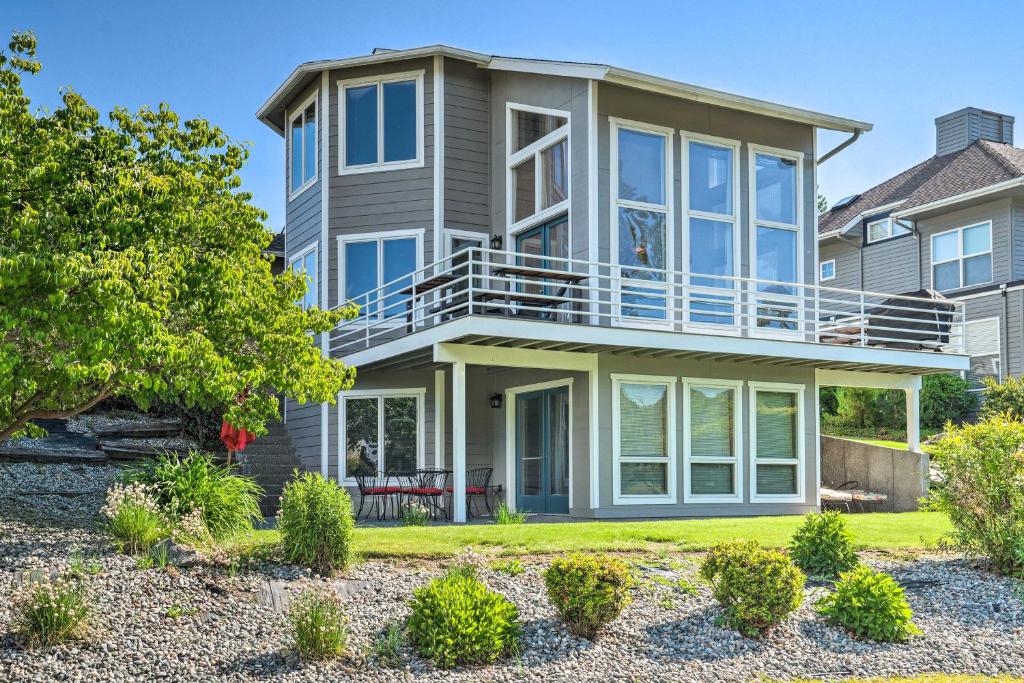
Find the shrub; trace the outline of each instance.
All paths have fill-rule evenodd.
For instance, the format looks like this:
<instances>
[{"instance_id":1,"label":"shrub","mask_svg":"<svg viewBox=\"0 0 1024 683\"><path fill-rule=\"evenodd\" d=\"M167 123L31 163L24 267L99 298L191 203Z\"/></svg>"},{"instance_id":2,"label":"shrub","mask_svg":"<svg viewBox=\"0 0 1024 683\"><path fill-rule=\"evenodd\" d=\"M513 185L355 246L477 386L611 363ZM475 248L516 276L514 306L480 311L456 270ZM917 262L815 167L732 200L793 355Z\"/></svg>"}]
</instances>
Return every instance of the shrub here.
<instances>
[{"instance_id":1,"label":"shrub","mask_svg":"<svg viewBox=\"0 0 1024 683\"><path fill-rule=\"evenodd\" d=\"M905 427L905 403L903 391L848 387L841 387L836 391L837 403L836 415L846 425L856 428L868 427L898 429Z\"/></svg>"},{"instance_id":2,"label":"shrub","mask_svg":"<svg viewBox=\"0 0 1024 683\"><path fill-rule=\"evenodd\" d=\"M309 659L327 659L337 657L344 653L347 641L346 621L342 605L336 593L328 588L313 588L305 590L293 604L289 613L296 649L301 657Z\"/></svg>"},{"instance_id":3,"label":"shrub","mask_svg":"<svg viewBox=\"0 0 1024 683\"><path fill-rule=\"evenodd\" d=\"M1024 452L1024 423L1012 421L1007 415L993 417L980 423L952 427L932 448L932 459L943 477L943 485L932 489L929 507L947 514L954 528L950 538L953 545L967 554L988 557L994 570L1010 575L1024 576Z\"/></svg>"},{"instance_id":4,"label":"shrub","mask_svg":"<svg viewBox=\"0 0 1024 683\"><path fill-rule=\"evenodd\" d=\"M712 594L725 610L725 623L748 636L757 636L781 621L802 603L805 577L783 552L762 547L756 541L724 543L712 548L702 564L700 574L712 586Z\"/></svg>"},{"instance_id":5,"label":"shrub","mask_svg":"<svg viewBox=\"0 0 1024 683\"><path fill-rule=\"evenodd\" d=\"M527 521L528 514L524 512L513 511L505 502L501 502L496 508L493 519L495 524L504 525L523 524Z\"/></svg>"},{"instance_id":6,"label":"shrub","mask_svg":"<svg viewBox=\"0 0 1024 683\"><path fill-rule=\"evenodd\" d=\"M398 622L391 622L374 643L372 654L377 663L381 666L388 668L397 668L401 663L400 647L403 641L404 635L401 626Z\"/></svg>"},{"instance_id":7,"label":"shrub","mask_svg":"<svg viewBox=\"0 0 1024 683\"><path fill-rule=\"evenodd\" d=\"M845 628L858 637L883 642L896 642L905 640L910 636L922 632L911 622L912 612L906 600L902 589L891 576L862 565L848 572L844 572L835 586L835 591L818 601L818 610L831 622Z\"/></svg>"},{"instance_id":8,"label":"shrub","mask_svg":"<svg viewBox=\"0 0 1024 683\"><path fill-rule=\"evenodd\" d=\"M152 488L139 484L133 484L126 486L115 484L107 492L105 505L101 509L105 528L113 537L120 551L127 554L134 554L147 551L162 538L166 535L166 524L158 504L152 493Z\"/></svg>"},{"instance_id":9,"label":"shrub","mask_svg":"<svg viewBox=\"0 0 1024 683\"><path fill-rule=\"evenodd\" d=\"M50 645L82 637L86 628L90 610L84 584L59 578L58 581L28 584L14 600L14 629L32 645Z\"/></svg>"},{"instance_id":10,"label":"shrub","mask_svg":"<svg viewBox=\"0 0 1024 683\"><path fill-rule=\"evenodd\" d=\"M576 554L568 557L556 558L544 574L548 597L571 632L588 639L593 639L604 626L618 617L631 600L629 590L632 584L628 565L618 559L588 555Z\"/></svg>"},{"instance_id":11,"label":"shrub","mask_svg":"<svg viewBox=\"0 0 1024 683\"><path fill-rule=\"evenodd\" d=\"M501 595L491 591L476 578L454 574L447 574L414 591L408 623L408 634L412 644L422 656L432 660L437 667L448 668L461 664L483 664L493 662L504 654L518 652L521 629L517 622L518 611L514 605Z\"/></svg>"},{"instance_id":12,"label":"shrub","mask_svg":"<svg viewBox=\"0 0 1024 683\"><path fill-rule=\"evenodd\" d=\"M285 486L278 515L278 528L280 532L285 559L289 562L305 565L323 574L345 569L351 560L353 529L354 525L350 495L334 481L326 479L319 473L296 473L295 477Z\"/></svg>"},{"instance_id":13,"label":"shrub","mask_svg":"<svg viewBox=\"0 0 1024 683\"><path fill-rule=\"evenodd\" d=\"M175 524L198 509L208 532L216 540L252 531L254 521L262 520L258 503L263 492L253 479L237 474L235 466L217 464L211 454L194 452L183 458L176 454L166 454L141 466L129 470L125 476L126 481L151 486L158 501Z\"/></svg>"},{"instance_id":14,"label":"shrub","mask_svg":"<svg viewBox=\"0 0 1024 683\"><path fill-rule=\"evenodd\" d=\"M506 560L497 560L491 563L490 568L497 572L505 574L511 577L519 576L525 572L525 568L518 559L513 558Z\"/></svg>"},{"instance_id":15,"label":"shrub","mask_svg":"<svg viewBox=\"0 0 1024 683\"><path fill-rule=\"evenodd\" d=\"M985 420L998 416L1008 415L1011 419L1018 421L1024 420L1024 379L1009 377L1001 383L987 376L984 380L985 388L983 393L984 401L980 413L980 417Z\"/></svg>"},{"instance_id":16,"label":"shrub","mask_svg":"<svg viewBox=\"0 0 1024 683\"><path fill-rule=\"evenodd\" d=\"M853 537L839 511L831 510L819 514L811 513L806 516L804 522L794 535L789 548L790 556L794 563L808 575L828 578L832 578L855 567L859 561L854 548Z\"/></svg>"},{"instance_id":17,"label":"shrub","mask_svg":"<svg viewBox=\"0 0 1024 683\"><path fill-rule=\"evenodd\" d=\"M977 406L977 396L970 391L970 383L959 375L941 373L939 374L925 375L922 379L922 387L920 397L920 422L922 427L933 429L942 429L948 421L958 424L967 419Z\"/></svg>"},{"instance_id":18,"label":"shrub","mask_svg":"<svg viewBox=\"0 0 1024 683\"><path fill-rule=\"evenodd\" d=\"M409 502L401 505L401 521L403 526L427 526L431 520L431 514L429 509L421 504L413 502Z\"/></svg>"}]
</instances>

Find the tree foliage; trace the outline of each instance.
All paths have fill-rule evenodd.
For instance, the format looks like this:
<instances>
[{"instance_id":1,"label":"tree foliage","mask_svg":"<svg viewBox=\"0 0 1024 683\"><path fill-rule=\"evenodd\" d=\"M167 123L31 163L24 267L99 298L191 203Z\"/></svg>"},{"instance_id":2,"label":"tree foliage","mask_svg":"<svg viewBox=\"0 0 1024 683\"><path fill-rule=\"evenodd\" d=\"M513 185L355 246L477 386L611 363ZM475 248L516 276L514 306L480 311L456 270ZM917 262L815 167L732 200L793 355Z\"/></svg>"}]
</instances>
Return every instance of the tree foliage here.
<instances>
[{"instance_id":1,"label":"tree foliage","mask_svg":"<svg viewBox=\"0 0 1024 683\"><path fill-rule=\"evenodd\" d=\"M62 104L52 112L33 112L21 79L39 72L34 35L14 33L7 52L0 51L0 299L0 440L26 430L33 420L74 416L110 396L126 396L143 409L157 399L210 408L227 407L226 419L260 434L265 420L277 416L277 391L303 402L329 401L352 382L355 371L322 356L308 334L328 331L355 310L304 311L293 303L304 293L304 277L287 273L274 278L262 250L272 238L264 225L265 213L251 204L251 194L241 191L239 174L249 151L204 119L181 120L166 104L133 113L117 107L103 123L97 110L71 89L62 92Z\"/></svg>"}]
</instances>

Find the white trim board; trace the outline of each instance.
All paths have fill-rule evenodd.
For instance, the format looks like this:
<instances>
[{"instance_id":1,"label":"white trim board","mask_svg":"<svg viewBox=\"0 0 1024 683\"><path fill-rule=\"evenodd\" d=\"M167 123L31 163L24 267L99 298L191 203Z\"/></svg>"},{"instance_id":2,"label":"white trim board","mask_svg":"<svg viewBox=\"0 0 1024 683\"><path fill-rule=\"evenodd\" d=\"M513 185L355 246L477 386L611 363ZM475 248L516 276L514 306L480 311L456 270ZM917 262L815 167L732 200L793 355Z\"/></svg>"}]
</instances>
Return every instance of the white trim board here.
<instances>
[{"instance_id":1,"label":"white trim board","mask_svg":"<svg viewBox=\"0 0 1024 683\"><path fill-rule=\"evenodd\" d=\"M426 387L414 387L410 388L374 389L360 390L356 389L338 392L338 447L337 456L338 478L344 486L357 486L355 478L347 476L345 462L347 456L346 401L350 399L367 398L378 398L378 437L379 441L378 464L378 471L382 471L381 464L386 465L387 452L383 450L384 439L380 438L384 429L384 414L382 399L389 397L415 397L417 401L417 468L425 467L425 409ZM342 478L344 472L346 476Z\"/></svg>"}]
</instances>

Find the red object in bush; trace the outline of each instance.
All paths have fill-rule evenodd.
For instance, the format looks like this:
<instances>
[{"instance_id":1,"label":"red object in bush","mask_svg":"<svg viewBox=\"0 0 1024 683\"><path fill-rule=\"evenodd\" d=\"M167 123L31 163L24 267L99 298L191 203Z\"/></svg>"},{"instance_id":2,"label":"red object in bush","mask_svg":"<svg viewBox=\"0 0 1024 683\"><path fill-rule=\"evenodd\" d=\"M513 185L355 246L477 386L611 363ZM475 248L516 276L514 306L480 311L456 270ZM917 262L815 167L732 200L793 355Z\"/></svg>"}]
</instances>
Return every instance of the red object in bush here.
<instances>
[{"instance_id":1,"label":"red object in bush","mask_svg":"<svg viewBox=\"0 0 1024 683\"><path fill-rule=\"evenodd\" d=\"M244 429L239 429L225 421L223 421L220 438L230 453L243 451L249 443L255 440L255 437Z\"/></svg>"}]
</instances>

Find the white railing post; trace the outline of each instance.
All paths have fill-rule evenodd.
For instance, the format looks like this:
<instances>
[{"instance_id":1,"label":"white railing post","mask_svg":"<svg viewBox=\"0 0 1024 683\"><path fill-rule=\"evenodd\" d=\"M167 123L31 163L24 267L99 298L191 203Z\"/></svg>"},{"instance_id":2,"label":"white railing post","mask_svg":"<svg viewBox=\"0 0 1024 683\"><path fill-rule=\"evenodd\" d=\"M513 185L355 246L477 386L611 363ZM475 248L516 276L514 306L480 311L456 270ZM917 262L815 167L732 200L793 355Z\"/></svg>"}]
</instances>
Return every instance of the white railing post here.
<instances>
[{"instance_id":1,"label":"white railing post","mask_svg":"<svg viewBox=\"0 0 1024 683\"><path fill-rule=\"evenodd\" d=\"M368 348L370 347L370 314L367 309L364 313L364 320L365 342L365 347ZM367 305L369 302L367 300Z\"/></svg>"},{"instance_id":2,"label":"white railing post","mask_svg":"<svg viewBox=\"0 0 1024 683\"><path fill-rule=\"evenodd\" d=\"M866 315L866 308L865 293L860 291L859 300L860 308L859 312L860 324L860 346L867 346L867 333L868 321Z\"/></svg>"}]
</instances>

